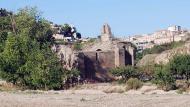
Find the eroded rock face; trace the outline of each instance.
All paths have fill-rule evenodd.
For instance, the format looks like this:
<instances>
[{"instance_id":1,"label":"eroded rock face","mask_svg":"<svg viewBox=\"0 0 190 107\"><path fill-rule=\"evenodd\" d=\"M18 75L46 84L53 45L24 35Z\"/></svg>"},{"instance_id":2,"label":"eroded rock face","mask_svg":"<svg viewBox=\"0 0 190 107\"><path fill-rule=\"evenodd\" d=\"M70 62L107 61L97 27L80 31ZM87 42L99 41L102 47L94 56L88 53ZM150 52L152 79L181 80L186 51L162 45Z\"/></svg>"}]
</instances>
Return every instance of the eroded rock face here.
<instances>
[{"instance_id":1,"label":"eroded rock face","mask_svg":"<svg viewBox=\"0 0 190 107\"><path fill-rule=\"evenodd\" d=\"M187 42L184 46L176 48L176 49L169 50L162 53L157 56L154 61L156 64L167 64L171 58L172 59L175 55L180 54L190 54L190 42Z\"/></svg>"},{"instance_id":2,"label":"eroded rock face","mask_svg":"<svg viewBox=\"0 0 190 107\"><path fill-rule=\"evenodd\" d=\"M137 64L137 66L144 66L151 65L155 63L154 61L155 59L158 55L159 54L147 54L149 55L145 55Z\"/></svg>"},{"instance_id":3,"label":"eroded rock face","mask_svg":"<svg viewBox=\"0 0 190 107\"><path fill-rule=\"evenodd\" d=\"M73 68L76 68L78 64L77 62L78 58L78 53L76 52L72 49L72 45L58 45L54 47L53 48L53 49L57 54L58 57L62 63L64 68L69 69L69 70Z\"/></svg>"},{"instance_id":4,"label":"eroded rock face","mask_svg":"<svg viewBox=\"0 0 190 107\"><path fill-rule=\"evenodd\" d=\"M155 64L167 64L169 61L170 60L176 55L181 54L190 54L190 41L186 42L186 44L180 47L170 50L165 51L160 54L152 54L144 56L143 59L140 60L138 64L138 66L142 66Z\"/></svg>"}]
</instances>

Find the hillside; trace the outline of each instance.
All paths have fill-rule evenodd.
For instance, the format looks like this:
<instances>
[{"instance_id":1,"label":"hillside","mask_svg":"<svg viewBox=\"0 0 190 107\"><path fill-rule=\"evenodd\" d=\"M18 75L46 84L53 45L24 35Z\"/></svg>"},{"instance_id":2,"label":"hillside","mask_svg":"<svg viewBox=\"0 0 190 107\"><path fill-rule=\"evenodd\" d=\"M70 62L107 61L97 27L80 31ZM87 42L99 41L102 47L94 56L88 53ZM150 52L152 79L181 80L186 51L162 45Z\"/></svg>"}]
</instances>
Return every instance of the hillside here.
<instances>
[{"instance_id":1,"label":"hillside","mask_svg":"<svg viewBox=\"0 0 190 107\"><path fill-rule=\"evenodd\" d=\"M179 47L169 50L163 51L162 53L158 54L148 54L143 57L137 64L137 66L151 65L154 64L166 64L170 61L169 60L173 58L173 56L177 55L178 54L190 54L190 41L187 41L185 44Z\"/></svg>"}]
</instances>

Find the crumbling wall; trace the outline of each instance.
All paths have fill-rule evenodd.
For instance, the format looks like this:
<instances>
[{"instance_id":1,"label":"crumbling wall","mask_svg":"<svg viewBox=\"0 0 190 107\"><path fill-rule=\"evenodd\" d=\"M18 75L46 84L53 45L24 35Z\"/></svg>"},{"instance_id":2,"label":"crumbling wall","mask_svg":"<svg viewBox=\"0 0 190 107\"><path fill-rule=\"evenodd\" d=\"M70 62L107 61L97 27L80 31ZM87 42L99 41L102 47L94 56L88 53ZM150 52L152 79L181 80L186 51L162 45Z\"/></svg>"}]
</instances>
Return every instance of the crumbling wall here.
<instances>
[{"instance_id":1,"label":"crumbling wall","mask_svg":"<svg viewBox=\"0 0 190 107\"><path fill-rule=\"evenodd\" d=\"M115 56L114 51L108 51L104 52L100 51L94 51L90 52L83 52L84 56L84 71L83 69L85 77L85 78L98 80L102 81L109 80L111 79L109 74L108 71L110 69L115 67Z\"/></svg>"}]
</instances>

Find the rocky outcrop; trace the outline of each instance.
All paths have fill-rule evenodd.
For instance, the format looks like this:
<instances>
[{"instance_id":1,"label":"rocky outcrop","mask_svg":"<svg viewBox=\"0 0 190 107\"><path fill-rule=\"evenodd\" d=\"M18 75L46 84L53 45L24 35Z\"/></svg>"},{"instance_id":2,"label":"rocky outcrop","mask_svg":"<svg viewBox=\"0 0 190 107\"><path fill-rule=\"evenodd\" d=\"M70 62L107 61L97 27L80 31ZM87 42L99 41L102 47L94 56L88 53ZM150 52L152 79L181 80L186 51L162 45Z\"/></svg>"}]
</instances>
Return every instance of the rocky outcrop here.
<instances>
[{"instance_id":1,"label":"rocky outcrop","mask_svg":"<svg viewBox=\"0 0 190 107\"><path fill-rule=\"evenodd\" d=\"M155 63L154 61L155 59L158 55L159 54L147 54L149 55L145 55L137 64L137 66L142 66L151 65Z\"/></svg>"}]
</instances>

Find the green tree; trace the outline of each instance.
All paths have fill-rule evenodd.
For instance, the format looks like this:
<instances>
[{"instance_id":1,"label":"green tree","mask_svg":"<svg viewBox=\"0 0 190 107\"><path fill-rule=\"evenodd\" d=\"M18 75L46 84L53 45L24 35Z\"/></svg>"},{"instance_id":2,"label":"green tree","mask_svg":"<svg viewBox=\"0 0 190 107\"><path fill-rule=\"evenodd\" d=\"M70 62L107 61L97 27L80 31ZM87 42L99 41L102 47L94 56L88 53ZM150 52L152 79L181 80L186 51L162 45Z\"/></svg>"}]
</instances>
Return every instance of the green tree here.
<instances>
[{"instance_id":1,"label":"green tree","mask_svg":"<svg viewBox=\"0 0 190 107\"><path fill-rule=\"evenodd\" d=\"M170 61L169 65L170 63L170 69L173 75L180 76L181 77L185 77L188 83L190 76L190 55L176 55L178 56L174 56L174 58Z\"/></svg>"},{"instance_id":2,"label":"green tree","mask_svg":"<svg viewBox=\"0 0 190 107\"><path fill-rule=\"evenodd\" d=\"M50 22L41 17L36 8L30 8L26 7L26 8L20 10L17 14L13 14L16 22L16 33L11 31L5 32L4 36L1 36L0 41L4 41L4 45L0 53L0 76L7 81L12 83L26 88L35 89L46 89L44 90L53 89L60 89L64 85L64 81L70 78L76 77L79 75L77 70L64 70L57 56L51 49L54 40L52 36L52 30L50 26ZM9 30L6 27L5 30ZM1 44L0 47L1 49Z\"/></svg>"},{"instance_id":3,"label":"green tree","mask_svg":"<svg viewBox=\"0 0 190 107\"><path fill-rule=\"evenodd\" d=\"M7 40L5 40L5 44L3 52L0 55L0 73L2 78L17 85L33 89L58 89L62 87L63 83L64 73L65 73L56 55L51 51L52 37L52 32L50 26L50 24L45 20L36 14L36 11L32 8L25 8L15 15L17 32L16 35L10 32L7 36Z\"/></svg>"},{"instance_id":4,"label":"green tree","mask_svg":"<svg viewBox=\"0 0 190 107\"><path fill-rule=\"evenodd\" d=\"M154 76L154 82L160 86L161 86L162 89L167 90L173 89L175 86L175 80L173 76L169 70L168 66L162 66L158 67L154 70L156 70Z\"/></svg>"},{"instance_id":5,"label":"green tree","mask_svg":"<svg viewBox=\"0 0 190 107\"><path fill-rule=\"evenodd\" d=\"M10 17L11 12L9 12L5 9L2 9L1 7L0 12L0 54L3 50L5 45L5 42L7 38L8 33L12 30L11 24L11 20Z\"/></svg>"}]
</instances>

